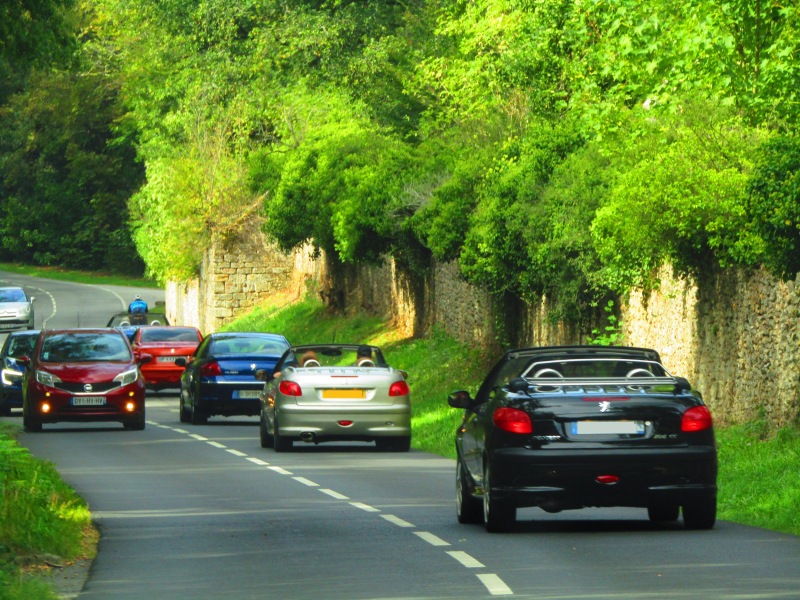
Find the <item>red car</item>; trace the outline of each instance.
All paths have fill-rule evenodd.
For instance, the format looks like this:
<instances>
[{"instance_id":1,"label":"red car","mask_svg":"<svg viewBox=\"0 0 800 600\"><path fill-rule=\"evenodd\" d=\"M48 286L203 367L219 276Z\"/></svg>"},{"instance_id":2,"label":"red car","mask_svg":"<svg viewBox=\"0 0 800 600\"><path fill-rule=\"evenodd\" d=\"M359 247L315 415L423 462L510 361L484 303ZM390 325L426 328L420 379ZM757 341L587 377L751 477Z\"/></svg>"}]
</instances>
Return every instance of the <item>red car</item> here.
<instances>
[{"instance_id":1,"label":"red car","mask_svg":"<svg viewBox=\"0 0 800 600\"><path fill-rule=\"evenodd\" d=\"M125 335L117 329L103 328L95 329L44 330L40 333L31 356L20 359L26 367L23 383L23 425L27 431L41 431L43 423L70 421L120 421L126 429L142 430L145 426L145 381L139 369L139 364L145 364L153 358L146 354L135 355Z\"/></svg>"},{"instance_id":2,"label":"red car","mask_svg":"<svg viewBox=\"0 0 800 600\"><path fill-rule=\"evenodd\" d=\"M142 365L141 370L146 382L148 389L159 390L166 388L179 388L181 378L185 367L174 364L177 358L187 359L193 355L203 336L197 328L184 326L144 326L137 329L133 335L132 344L134 351L137 355L148 354L152 356L153 360Z\"/></svg>"}]
</instances>

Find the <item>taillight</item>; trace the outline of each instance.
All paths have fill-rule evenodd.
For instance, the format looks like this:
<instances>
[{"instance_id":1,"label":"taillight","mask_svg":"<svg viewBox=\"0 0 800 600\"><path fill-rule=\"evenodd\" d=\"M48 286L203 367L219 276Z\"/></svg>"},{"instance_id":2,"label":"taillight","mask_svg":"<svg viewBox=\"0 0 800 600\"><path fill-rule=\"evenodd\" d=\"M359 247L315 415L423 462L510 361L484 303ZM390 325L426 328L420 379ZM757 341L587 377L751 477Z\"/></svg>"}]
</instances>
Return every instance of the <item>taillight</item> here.
<instances>
[{"instance_id":1,"label":"taillight","mask_svg":"<svg viewBox=\"0 0 800 600\"><path fill-rule=\"evenodd\" d=\"M712 418L710 412L706 406L698 406L687 409L683 414L681 422L681 432L696 432L705 430L712 427Z\"/></svg>"},{"instance_id":2,"label":"taillight","mask_svg":"<svg viewBox=\"0 0 800 600\"><path fill-rule=\"evenodd\" d=\"M209 377L222 376L222 370L218 362L212 361L201 366L200 371L201 376Z\"/></svg>"},{"instance_id":3,"label":"taillight","mask_svg":"<svg viewBox=\"0 0 800 600\"><path fill-rule=\"evenodd\" d=\"M404 381L397 381L390 385L388 394L390 397L394 396L398 396L409 395L410 391L408 384Z\"/></svg>"},{"instance_id":4,"label":"taillight","mask_svg":"<svg viewBox=\"0 0 800 600\"><path fill-rule=\"evenodd\" d=\"M301 396L302 392L300 386L296 382L290 381L281 381L279 385L279 389L280 393L286 396Z\"/></svg>"},{"instance_id":5,"label":"taillight","mask_svg":"<svg viewBox=\"0 0 800 600\"><path fill-rule=\"evenodd\" d=\"M521 434L529 434L533 432L532 424L530 417L527 413L519 409L502 407L495 410L493 414L493 421L496 427L504 431Z\"/></svg>"}]
</instances>

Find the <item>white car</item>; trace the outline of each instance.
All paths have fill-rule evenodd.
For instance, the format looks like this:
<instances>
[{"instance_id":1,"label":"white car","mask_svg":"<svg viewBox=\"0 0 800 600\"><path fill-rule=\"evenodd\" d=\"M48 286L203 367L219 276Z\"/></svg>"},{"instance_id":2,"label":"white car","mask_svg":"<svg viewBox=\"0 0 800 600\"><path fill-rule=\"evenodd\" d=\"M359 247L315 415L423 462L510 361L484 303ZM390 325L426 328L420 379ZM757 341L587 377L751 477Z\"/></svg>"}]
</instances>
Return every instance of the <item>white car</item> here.
<instances>
[{"instance_id":1,"label":"white car","mask_svg":"<svg viewBox=\"0 0 800 600\"><path fill-rule=\"evenodd\" d=\"M24 329L34 329L34 312L33 305L34 297L28 297L22 287L16 286L0 287L0 330L5 331Z\"/></svg>"}]
</instances>

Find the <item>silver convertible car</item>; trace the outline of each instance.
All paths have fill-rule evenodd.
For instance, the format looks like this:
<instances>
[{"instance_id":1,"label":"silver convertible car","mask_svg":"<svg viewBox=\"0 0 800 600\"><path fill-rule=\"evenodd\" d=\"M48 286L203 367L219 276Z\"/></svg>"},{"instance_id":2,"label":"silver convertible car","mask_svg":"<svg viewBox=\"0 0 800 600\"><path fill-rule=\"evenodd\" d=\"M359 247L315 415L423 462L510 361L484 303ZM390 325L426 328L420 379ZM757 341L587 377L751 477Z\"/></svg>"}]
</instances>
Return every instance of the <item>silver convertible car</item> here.
<instances>
[{"instance_id":1,"label":"silver convertible car","mask_svg":"<svg viewBox=\"0 0 800 600\"><path fill-rule=\"evenodd\" d=\"M410 393L405 371L388 366L379 347L353 344L317 344L290 347L279 360L273 372L261 371L256 375L266 382L261 395L260 439L262 447L273 448L278 452L291 450L294 441L317 443L334 440L357 441L374 441L378 449L398 452L409 451L411 436L411 416Z\"/></svg>"}]
</instances>

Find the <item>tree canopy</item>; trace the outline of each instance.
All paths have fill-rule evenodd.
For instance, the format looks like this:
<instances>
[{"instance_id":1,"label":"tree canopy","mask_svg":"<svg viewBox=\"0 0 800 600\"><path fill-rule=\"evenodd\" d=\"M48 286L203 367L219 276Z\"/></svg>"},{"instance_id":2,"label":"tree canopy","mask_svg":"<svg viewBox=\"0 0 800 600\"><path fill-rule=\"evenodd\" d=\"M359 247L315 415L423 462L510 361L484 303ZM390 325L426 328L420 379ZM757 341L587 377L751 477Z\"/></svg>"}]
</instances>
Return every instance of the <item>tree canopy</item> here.
<instances>
[{"instance_id":1,"label":"tree canopy","mask_svg":"<svg viewBox=\"0 0 800 600\"><path fill-rule=\"evenodd\" d=\"M417 269L431 259L458 260L465 278L494 292L531 300L547 294L561 319L580 320L604 296L654 284L658 269L667 262L686 275L711 265L765 267L785 279L798 275L798 90L800 75L800 8L773 0L692 0L678 4L669 0L394 0L84 0L76 12L75 63L52 81L97 81L101 74L110 95L93 113L106 124L106 160L122 148L134 148L137 156L120 156L131 179L118 191L127 197L128 233L151 274L162 280L194 277L205 246L234 232L245 217L260 214L267 234L286 250L309 242L343 263L376 262L390 255ZM103 204L89 188L70 186L69 167L50 162L58 177L28 174L25 195L56 211L58 186L71 193L57 200ZM2 150L0 202L20 201L21 152L35 124L20 120ZM18 114L40 111L42 77L4 107ZM22 242L39 248L38 232L15 217L3 225L10 248ZM83 110L87 98L73 92L71 108ZM30 260L55 260L44 250ZM60 131L74 124L52 123Z\"/></svg>"}]
</instances>

